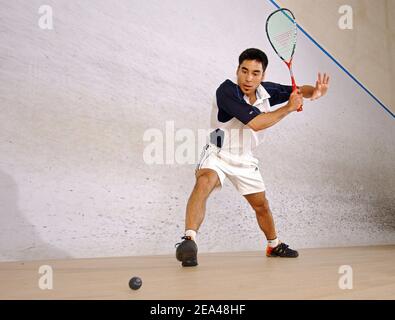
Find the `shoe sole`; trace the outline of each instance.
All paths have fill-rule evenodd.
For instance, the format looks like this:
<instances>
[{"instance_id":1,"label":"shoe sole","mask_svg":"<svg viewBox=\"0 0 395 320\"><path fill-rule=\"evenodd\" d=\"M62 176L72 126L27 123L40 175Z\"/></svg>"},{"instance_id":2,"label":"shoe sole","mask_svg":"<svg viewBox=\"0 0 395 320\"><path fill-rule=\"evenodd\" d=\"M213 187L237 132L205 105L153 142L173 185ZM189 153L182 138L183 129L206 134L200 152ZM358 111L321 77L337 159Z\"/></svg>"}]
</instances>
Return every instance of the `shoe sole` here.
<instances>
[{"instance_id":1,"label":"shoe sole","mask_svg":"<svg viewBox=\"0 0 395 320\"><path fill-rule=\"evenodd\" d=\"M182 266L185 267L193 267L198 265L197 260L185 260L183 261L182 262Z\"/></svg>"},{"instance_id":2,"label":"shoe sole","mask_svg":"<svg viewBox=\"0 0 395 320\"><path fill-rule=\"evenodd\" d=\"M184 254L180 260L182 262L182 266L185 267L190 267L197 266L198 264L196 256L197 255L193 253L191 254Z\"/></svg>"},{"instance_id":3,"label":"shoe sole","mask_svg":"<svg viewBox=\"0 0 395 320\"><path fill-rule=\"evenodd\" d=\"M274 258L296 258L300 255L292 256L286 256L270 255L266 255L267 257Z\"/></svg>"}]
</instances>

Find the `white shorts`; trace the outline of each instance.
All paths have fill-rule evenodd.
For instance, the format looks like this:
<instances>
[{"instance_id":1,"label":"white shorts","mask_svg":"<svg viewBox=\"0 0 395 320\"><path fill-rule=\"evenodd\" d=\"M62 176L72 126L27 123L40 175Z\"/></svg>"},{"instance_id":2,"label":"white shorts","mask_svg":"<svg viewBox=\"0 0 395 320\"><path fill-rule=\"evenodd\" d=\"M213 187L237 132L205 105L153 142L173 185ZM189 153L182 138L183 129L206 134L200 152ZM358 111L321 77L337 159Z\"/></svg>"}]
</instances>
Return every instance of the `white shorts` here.
<instances>
[{"instance_id":1,"label":"white shorts","mask_svg":"<svg viewBox=\"0 0 395 320\"><path fill-rule=\"evenodd\" d=\"M232 183L241 195L244 195L261 192L265 191L265 186L258 166L259 160L251 156L245 157L235 156L218 148L212 144L207 144L203 149L198 163L196 169L196 171L200 169L211 169L217 172L222 188L226 177L232 182Z\"/></svg>"}]
</instances>

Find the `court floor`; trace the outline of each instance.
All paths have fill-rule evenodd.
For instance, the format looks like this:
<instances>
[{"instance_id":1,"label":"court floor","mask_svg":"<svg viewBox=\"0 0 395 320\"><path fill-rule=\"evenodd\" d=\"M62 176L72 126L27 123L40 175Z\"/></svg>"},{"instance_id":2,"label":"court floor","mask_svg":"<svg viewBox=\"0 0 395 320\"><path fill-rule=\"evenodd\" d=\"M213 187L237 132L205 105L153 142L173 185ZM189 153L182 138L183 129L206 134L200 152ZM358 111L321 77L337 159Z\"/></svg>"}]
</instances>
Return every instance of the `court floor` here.
<instances>
[{"instance_id":1,"label":"court floor","mask_svg":"<svg viewBox=\"0 0 395 320\"><path fill-rule=\"evenodd\" d=\"M395 299L395 245L385 246L353 247L310 249L299 250L300 255L297 259L265 258L264 252L251 252L203 253L199 255L199 266L192 268L182 268L173 255L61 260L0 263L0 299L172 299L208 299L212 300L223 299L252 299L256 300L273 299ZM53 274L51 291L39 289L39 279L44 276L38 272L41 265L51 266ZM129 279L134 276L142 277L143 285L139 290L134 291L128 288ZM352 289L341 289L338 284L345 284L345 276Z\"/></svg>"}]
</instances>

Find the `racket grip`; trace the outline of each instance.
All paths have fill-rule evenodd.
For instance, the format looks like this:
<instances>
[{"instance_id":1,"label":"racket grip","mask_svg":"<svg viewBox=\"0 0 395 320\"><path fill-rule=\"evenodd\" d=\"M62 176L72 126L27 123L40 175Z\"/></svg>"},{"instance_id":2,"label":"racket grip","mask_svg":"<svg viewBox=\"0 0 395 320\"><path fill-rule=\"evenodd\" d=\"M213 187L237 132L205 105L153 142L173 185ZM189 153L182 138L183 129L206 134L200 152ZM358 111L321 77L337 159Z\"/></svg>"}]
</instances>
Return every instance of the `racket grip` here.
<instances>
[{"instance_id":1,"label":"racket grip","mask_svg":"<svg viewBox=\"0 0 395 320\"><path fill-rule=\"evenodd\" d=\"M295 77L291 76L292 86L292 92L296 91L297 89L296 83L294 78ZM303 106L301 106L298 110L297 108L297 112L299 112L303 111Z\"/></svg>"}]
</instances>

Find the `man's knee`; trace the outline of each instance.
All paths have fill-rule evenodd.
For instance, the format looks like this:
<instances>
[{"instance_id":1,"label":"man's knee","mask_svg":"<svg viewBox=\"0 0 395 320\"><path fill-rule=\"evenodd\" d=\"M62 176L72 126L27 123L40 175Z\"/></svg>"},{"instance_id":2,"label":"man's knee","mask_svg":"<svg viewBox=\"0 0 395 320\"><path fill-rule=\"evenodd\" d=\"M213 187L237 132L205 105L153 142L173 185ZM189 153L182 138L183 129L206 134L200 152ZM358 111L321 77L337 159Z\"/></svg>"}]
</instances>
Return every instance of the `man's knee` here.
<instances>
[{"instance_id":1,"label":"man's knee","mask_svg":"<svg viewBox=\"0 0 395 320\"><path fill-rule=\"evenodd\" d=\"M216 176L205 173L197 177L195 185L195 190L196 190L203 193L207 195L214 189L217 184L217 182L218 178Z\"/></svg>"},{"instance_id":2,"label":"man's knee","mask_svg":"<svg viewBox=\"0 0 395 320\"><path fill-rule=\"evenodd\" d=\"M257 214L265 214L269 212L270 211L269 202L265 197L261 199L261 200L254 204L253 208Z\"/></svg>"}]
</instances>

